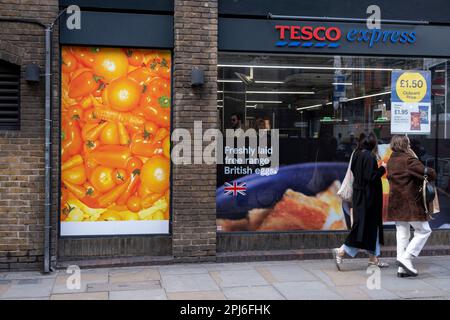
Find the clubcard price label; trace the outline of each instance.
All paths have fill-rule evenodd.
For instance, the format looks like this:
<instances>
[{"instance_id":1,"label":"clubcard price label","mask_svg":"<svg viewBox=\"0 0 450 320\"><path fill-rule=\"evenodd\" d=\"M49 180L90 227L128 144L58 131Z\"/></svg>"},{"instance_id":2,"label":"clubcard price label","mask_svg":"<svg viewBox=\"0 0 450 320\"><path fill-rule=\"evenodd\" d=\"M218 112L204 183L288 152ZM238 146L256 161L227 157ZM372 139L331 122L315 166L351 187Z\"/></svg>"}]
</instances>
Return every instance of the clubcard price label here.
<instances>
[{"instance_id":1,"label":"clubcard price label","mask_svg":"<svg viewBox=\"0 0 450 320\"><path fill-rule=\"evenodd\" d=\"M399 98L404 102L418 102L422 101L427 93L428 88L426 79L421 73L417 72L408 72L401 74L396 83L396 91Z\"/></svg>"},{"instance_id":2,"label":"clubcard price label","mask_svg":"<svg viewBox=\"0 0 450 320\"><path fill-rule=\"evenodd\" d=\"M391 134L405 134L428 135L431 131L431 75L430 71L393 71L391 84Z\"/></svg>"}]
</instances>

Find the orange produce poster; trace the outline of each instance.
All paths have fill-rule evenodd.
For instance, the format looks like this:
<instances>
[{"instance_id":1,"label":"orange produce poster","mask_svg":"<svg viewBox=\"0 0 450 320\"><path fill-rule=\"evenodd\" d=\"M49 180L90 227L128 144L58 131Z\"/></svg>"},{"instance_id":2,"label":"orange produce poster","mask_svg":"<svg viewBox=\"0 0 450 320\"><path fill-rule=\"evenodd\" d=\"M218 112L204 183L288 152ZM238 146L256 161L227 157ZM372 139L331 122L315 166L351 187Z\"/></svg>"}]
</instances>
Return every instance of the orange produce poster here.
<instances>
[{"instance_id":1,"label":"orange produce poster","mask_svg":"<svg viewBox=\"0 0 450 320\"><path fill-rule=\"evenodd\" d=\"M63 46L61 57L61 167L60 235L65 236L136 234L165 234L169 233L170 177L170 123L171 101L171 51L124 48L73 47Z\"/></svg>"}]
</instances>

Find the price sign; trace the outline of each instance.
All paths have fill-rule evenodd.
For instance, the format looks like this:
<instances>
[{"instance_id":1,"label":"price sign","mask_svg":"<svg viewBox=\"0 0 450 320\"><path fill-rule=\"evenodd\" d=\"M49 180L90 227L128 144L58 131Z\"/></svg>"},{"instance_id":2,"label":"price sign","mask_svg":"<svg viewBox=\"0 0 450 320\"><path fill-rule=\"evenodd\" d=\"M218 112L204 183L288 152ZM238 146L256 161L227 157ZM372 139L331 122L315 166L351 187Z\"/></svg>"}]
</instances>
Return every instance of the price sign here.
<instances>
[{"instance_id":1,"label":"price sign","mask_svg":"<svg viewBox=\"0 0 450 320\"><path fill-rule=\"evenodd\" d=\"M407 72L400 75L396 83L396 91L399 98L404 102L419 102L424 99L428 89L428 86L425 77L421 73L417 72Z\"/></svg>"},{"instance_id":2,"label":"price sign","mask_svg":"<svg viewBox=\"0 0 450 320\"><path fill-rule=\"evenodd\" d=\"M391 98L391 112L392 116L391 123L391 134L430 134L431 128L431 73L428 71L392 71Z\"/></svg>"}]
</instances>

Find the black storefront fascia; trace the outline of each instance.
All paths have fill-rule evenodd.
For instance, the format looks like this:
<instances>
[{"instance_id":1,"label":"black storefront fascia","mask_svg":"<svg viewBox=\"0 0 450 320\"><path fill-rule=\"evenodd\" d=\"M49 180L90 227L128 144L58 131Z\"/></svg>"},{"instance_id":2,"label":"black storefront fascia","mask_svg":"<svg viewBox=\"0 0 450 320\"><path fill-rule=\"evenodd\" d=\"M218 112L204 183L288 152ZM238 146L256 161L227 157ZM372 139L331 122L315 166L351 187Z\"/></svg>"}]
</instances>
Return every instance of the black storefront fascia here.
<instances>
[{"instance_id":1,"label":"black storefront fascia","mask_svg":"<svg viewBox=\"0 0 450 320\"><path fill-rule=\"evenodd\" d=\"M219 52L265 54L368 56L389 57L389 56L450 58L450 44L442 40L450 38L450 22L447 2L436 0L425 3L414 1L378 1L374 4L370 1L321 1L309 2L287 1L277 2L268 0L264 1L243 0L235 2L221 1L219 5ZM217 249L219 260L250 260L307 258L329 258L329 249L343 242L348 232L343 231L302 231L300 232L244 232L218 233ZM343 32L338 45L334 47L302 46L305 41L290 40L287 28L284 40L280 38L280 29L275 26L288 26L337 27ZM366 11L367 7L373 4L380 6L383 20L398 20L399 22L382 23L380 41L376 42L371 38L374 30L369 30L365 23L350 21L367 18ZM436 230L431 237L425 254L450 254L450 230ZM386 246L383 255L395 256L395 230L385 231ZM412 34L414 39L399 43L401 33ZM284 20L267 18L269 14L290 16ZM335 17L340 21L331 21ZM385 31L391 32L386 36ZM348 22L342 22L348 18Z\"/></svg>"}]
</instances>

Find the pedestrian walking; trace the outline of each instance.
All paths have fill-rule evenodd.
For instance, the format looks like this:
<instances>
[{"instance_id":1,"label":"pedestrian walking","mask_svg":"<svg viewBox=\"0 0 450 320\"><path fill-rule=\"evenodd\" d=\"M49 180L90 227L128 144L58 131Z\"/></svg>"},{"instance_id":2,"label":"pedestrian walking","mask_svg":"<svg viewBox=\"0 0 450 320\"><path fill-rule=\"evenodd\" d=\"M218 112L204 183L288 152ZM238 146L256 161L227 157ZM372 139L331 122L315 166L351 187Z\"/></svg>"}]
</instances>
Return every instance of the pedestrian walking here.
<instances>
[{"instance_id":1,"label":"pedestrian walking","mask_svg":"<svg viewBox=\"0 0 450 320\"><path fill-rule=\"evenodd\" d=\"M382 185L381 178L385 173L385 162L378 168L377 157L376 153L378 149L377 138L372 132L369 135L361 134L357 148L354 153L350 166L354 177L353 184L352 206L353 208L353 222L350 233L341 247L333 249L332 251L338 270L341 270L341 266L345 254L354 258L361 249L369 252L369 265L374 265L380 267L388 267L389 265L380 261L378 257L380 256L380 244L384 243L383 233L382 210Z\"/></svg>"},{"instance_id":2,"label":"pedestrian walking","mask_svg":"<svg viewBox=\"0 0 450 320\"><path fill-rule=\"evenodd\" d=\"M410 147L410 142L407 136L394 136L391 140L391 148L393 152L387 165L388 179L390 188L387 219L395 222L396 226L397 254L397 261L399 265L398 273L398 277L417 276L418 272L414 267L412 260L419 255L431 233L431 229L428 222L429 216L426 212L420 189L424 181L425 167L420 161ZM427 174L430 181L436 180L436 172L432 169L427 167ZM410 242L410 227L414 228L414 237Z\"/></svg>"}]
</instances>

